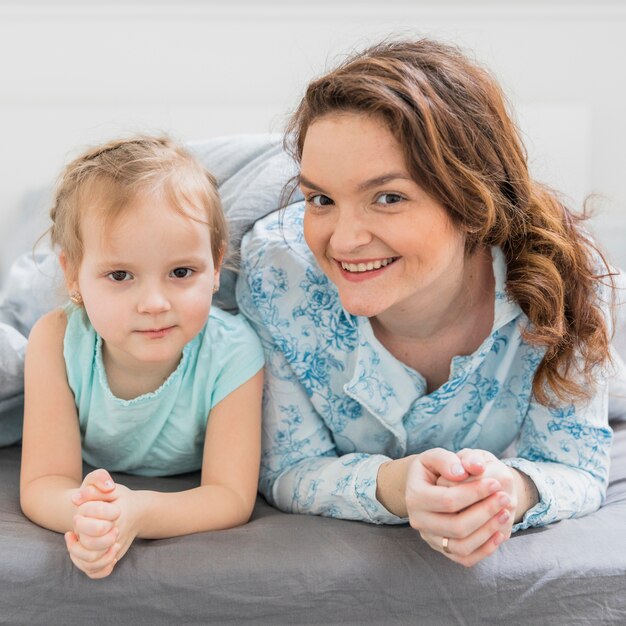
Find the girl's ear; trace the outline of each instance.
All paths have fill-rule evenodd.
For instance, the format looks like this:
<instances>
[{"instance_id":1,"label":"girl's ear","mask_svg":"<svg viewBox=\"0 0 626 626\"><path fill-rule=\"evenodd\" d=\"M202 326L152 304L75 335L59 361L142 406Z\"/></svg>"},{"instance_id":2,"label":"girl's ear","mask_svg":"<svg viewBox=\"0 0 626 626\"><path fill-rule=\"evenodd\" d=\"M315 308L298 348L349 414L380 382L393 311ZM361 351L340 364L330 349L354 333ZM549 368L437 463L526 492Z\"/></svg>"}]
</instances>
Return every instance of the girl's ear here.
<instances>
[{"instance_id":1,"label":"girl's ear","mask_svg":"<svg viewBox=\"0 0 626 626\"><path fill-rule=\"evenodd\" d=\"M68 293L72 293L78 290L78 286L77 277L76 273L69 263L65 254L62 250L59 255L59 259L60 265L64 274L65 282Z\"/></svg>"}]
</instances>

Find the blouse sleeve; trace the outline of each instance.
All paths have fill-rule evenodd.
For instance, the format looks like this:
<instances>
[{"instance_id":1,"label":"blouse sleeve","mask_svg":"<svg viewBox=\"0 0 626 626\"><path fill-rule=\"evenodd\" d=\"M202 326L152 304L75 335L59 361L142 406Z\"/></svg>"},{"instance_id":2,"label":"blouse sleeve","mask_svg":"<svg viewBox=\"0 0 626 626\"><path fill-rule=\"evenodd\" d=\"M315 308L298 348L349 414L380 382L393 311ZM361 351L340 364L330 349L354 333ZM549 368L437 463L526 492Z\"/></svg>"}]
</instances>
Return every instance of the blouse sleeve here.
<instances>
[{"instance_id":1,"label":"blouse sleeve","mask_svg":"<svg viewBox=\"0 0 626 626\"><path fill-rule=\"evenodd\" d=\"M612 438L612 431L608 424L608 386L604 380L599 386L598 393L588 403L553 409L532 402L522 425L518 443L517 457L503 460L506 464L528 475L536 485L539 495L539 502L526 513L522 521L514 526L514 531L534 526L541 526L563 519L585 515L597 509L603 502L608 483L609 455Z\"/></svg>"},{"instance_id":2,"label":"blouse sleeve","mask_svg":"<svg viewBox=\"0 0 626 626\"><path fill-rule=\"evenodd\" d=\"M583 516L598 509L604 501L608 484L612 430L608 424L609 382L610 366L596 368L594 395L590 399L567 405L559 404L552 408L539 404L536 400L532 400L522 423L517 443L517 457L503 460L508 465L528 475L533 481L539 493L539 502L525 514L524 518L513 527L513 531L544 525L563 519ZM612 318L610 314L611 288L600 281L598 287L598 298L605 311L605 318L610 334L612 331Z\"/></svg>"},{"instance_id":3,"label":"blouse sleeve","mask_svg":"<svg viewBox=\"0 0 626 626\"><path fill-rule=\"evenodd\" d=\"M240 310L247 318L261 339L266 357L266 367L263 412L262 453L260 476L260 490L270 504L283 511L313 514L378 523L394 524L407 522L389 512L376 498L376 483L378 467L390 458L377 454L350 453L339 456L330 430L314 407L306 390L298 379L285 357L284 351L290 349L288 333L274 339L269 329L277 325L277 310L270 305L272 291L280 287L280 272L263 266L259 272L254 267L252 245L247 249L245 238L242 247L242 270L237 282L237 299Z\"/></svg>"}]
</instances>

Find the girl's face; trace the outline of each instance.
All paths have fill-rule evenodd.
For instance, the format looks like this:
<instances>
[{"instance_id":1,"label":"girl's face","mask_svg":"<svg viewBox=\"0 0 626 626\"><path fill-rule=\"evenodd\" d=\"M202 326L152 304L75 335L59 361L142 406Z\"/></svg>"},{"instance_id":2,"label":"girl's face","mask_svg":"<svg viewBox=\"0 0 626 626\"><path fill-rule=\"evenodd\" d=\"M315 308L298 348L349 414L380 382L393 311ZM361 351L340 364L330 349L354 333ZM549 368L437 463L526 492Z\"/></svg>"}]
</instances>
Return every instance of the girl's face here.
<instances>
[{"instance_id":1,"label":"girl's face","mask_svg":"<svg viewBox=\"0 0 626 626\"><path fill-rule=\"evenodd\" d=\"M337 287L342 304L349 313L370 317L422 309L448 282L456 280L464 265L464 237L452 224L444 208L411 179L399 144L383 122L373 117L352 113L327 115L314 122L306 133L301 163L300 187L306 199L304 237L323 271Z\"/></svg>"},{"instance_id":2,"label":"girl's face","mask_svg":"<svg viewBox=\"0 0 626 626\"><path fill-rule=\"evenodd\" d=\"M175 211L166 200L158 196L137 197L106 229L102 217L95 211L88 211L81 226L84 253L76 278L67 282L69 290L79 290L91 323L102 338L105 358L122 367L132 368L150 363L172 371L179 362L183 346L200 332L208 318L214 286L218 280L219 268L214 267L209 226ZM205 216L190 211L190 215L205 221Z\"/></svg>"}]
</instances>

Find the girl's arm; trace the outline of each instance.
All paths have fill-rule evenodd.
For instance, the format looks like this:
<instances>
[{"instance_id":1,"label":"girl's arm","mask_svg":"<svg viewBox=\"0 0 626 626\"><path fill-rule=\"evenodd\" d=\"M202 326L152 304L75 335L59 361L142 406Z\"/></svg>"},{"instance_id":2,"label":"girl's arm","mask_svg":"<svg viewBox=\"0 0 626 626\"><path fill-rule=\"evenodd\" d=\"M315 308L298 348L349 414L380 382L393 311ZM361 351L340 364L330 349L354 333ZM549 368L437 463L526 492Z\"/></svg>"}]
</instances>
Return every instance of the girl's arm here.
<instances>
[{"instance_id":1,"label":"girl's arm","mask_svg":"<svg viewBox=\"0 0 626 626\"><path fill-rule=\"evenodd\" d=\"M206 431L201 481L200 487L177 493L165 493L150 491L133 491L130 505L135 526L136 536L146 538L163 538L210 530L229 528L246 523L250 519L256 498L260 458L261 402L263 383L263 369L228 395L211 410ZM118 500L122 507L122 519L124 515L124 504ZM122 542L125 533L121 527Z\"/></svg>"},{"instance_id":2,"label":"girl's arm","mask_svg":"<svg viewBox=\"0 0 626 626\"><path fill-rule=\"evenodd\" d=\"M68 385L63 354L63 341L66 324L66 314L61 310L55 310L41 318L32 329L27 348L25 364L25 403L20 486L20 502L24 514L36 523L46 528L60 532L64 532L72 528L72 520L77 508L70 498L81 484L82 474L81 445L77 414L72 393Z\"/></svg>"}]
</instances>

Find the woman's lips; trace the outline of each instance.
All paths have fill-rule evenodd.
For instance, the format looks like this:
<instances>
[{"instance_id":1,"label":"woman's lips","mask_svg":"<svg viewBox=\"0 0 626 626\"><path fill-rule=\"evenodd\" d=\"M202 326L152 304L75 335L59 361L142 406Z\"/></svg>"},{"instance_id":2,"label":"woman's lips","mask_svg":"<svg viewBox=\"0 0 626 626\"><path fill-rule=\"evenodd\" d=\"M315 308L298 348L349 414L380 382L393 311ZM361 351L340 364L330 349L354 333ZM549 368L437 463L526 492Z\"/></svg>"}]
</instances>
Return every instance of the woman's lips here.
<instances>
[{"instance_id":1,"label":"woman's lips","mask_svg":"<svg viewBox=\"0 0 626 626\"><path fill-rule=\"evenodd\" d=\"M379 276L391 267L400 257L390 257L385 259L348 261L334 259L341 274L345 279L351 282L360 282L375 278ZM344 264L353 267L358 267L359 271L354 271L344 268ZM366 269L368 265L375 265L381 263L386 263L377 268Z\"/></svg>"}]
</instances>

